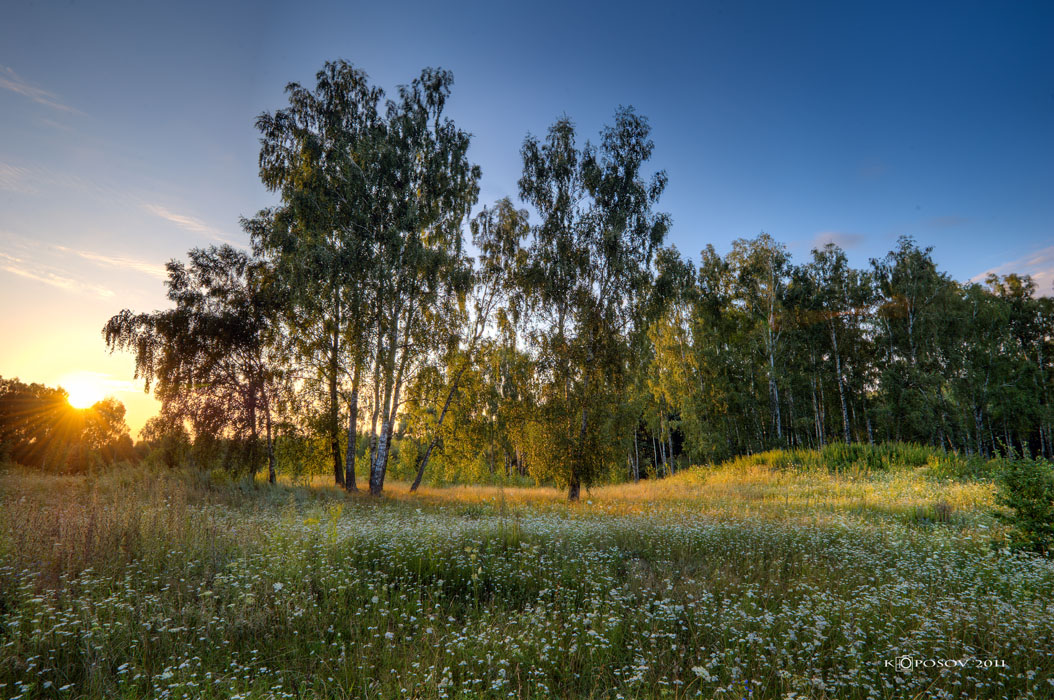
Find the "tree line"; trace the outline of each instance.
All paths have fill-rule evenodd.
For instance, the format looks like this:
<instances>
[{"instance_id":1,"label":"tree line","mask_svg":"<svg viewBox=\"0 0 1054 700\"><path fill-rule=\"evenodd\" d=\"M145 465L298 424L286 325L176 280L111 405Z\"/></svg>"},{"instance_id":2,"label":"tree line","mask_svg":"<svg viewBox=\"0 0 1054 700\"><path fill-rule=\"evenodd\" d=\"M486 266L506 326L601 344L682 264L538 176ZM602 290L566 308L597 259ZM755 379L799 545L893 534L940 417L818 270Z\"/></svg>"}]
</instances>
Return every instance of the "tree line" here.
<instances>
[{"instance_id":1,"label":"tree line","mask_svg":"<svg viewBox=\"0 0 1054 700\"><path fill-rule=\"evenodd\" d=\"M111 465L119 461L135 461L138 457L125 422L125 406L115 398L108 397L83 410L70 405L67 391L37 383L26 384L18 379L0 377L0 465L8 462L52 472L85 472L96 466Z\"/></svg>"},{"instance_id":2,"label":"tree line","mask_svg":"<svg viewBox=\"0 0 1054 700\"><path fill-rule=\"evenodd\" d=\"M1054 310L1027 276L991 277L985 285L957 283L936 268L930 252L907 238L865 270L852 269L838 246L820 248L801 266L769 235L738 241L724 258L707 246L697 265L664 244L671 218L656 209L668 179L647 167L654 148L647 118L621 107L596 140L582 143L570 118L560 118L541 136L523 140L519 198L525 209L506 198L476 211L481 172L468 158L470 136L444 114L454 79L448 71L428 69L390 98L353 65L327 62L312 88L290 83L287 107L258 117L260 178L279 203L241 222L253 245L249 252L227 246L191 250L188 262L170 261L166 284L172 308L151 313L119 312L103 328L109 349L134 352L137 372L162 402L161 414L148 425L155 442L188 445L187 458L267 469L273 483L280 463L323 450L335 483L356 491L361 472L371 493L380 494L390 468L417 488L425 476L460 480L514 475L563 485L575 500L583 487L599 481L667 475L683 465L780 446L819 446L835 441L913 441L984 454L1013 446L1051 454L1051 344Z\"/></svg>"},{"instance_id":3,"label":"tree line","mask_svg":"<svg viewBox=\"0 0 1054 700\"><path fill-rule=\"evenodd\" d=\"M829 245L813 250L809 260L794 266L785 248L765 235L737 242L723 259L708 246L697 267L672 254L663 261L666 273L679 280L658 322L651 329L654 349L647 378L651 395L673 408L667 412L683 436L686 454L697 460L778 447L819 447L832 442L912 441L985 457L1011 450L1051 455L1051 345L1054 334L1054 299L1036 296L1036 284L1026 275L989 276L984 283L957 283L935 266L930 248L920 248L911 238L902 237L893 250L864 269L852 269L840 247Z\"/></svg>"}]
</instances>

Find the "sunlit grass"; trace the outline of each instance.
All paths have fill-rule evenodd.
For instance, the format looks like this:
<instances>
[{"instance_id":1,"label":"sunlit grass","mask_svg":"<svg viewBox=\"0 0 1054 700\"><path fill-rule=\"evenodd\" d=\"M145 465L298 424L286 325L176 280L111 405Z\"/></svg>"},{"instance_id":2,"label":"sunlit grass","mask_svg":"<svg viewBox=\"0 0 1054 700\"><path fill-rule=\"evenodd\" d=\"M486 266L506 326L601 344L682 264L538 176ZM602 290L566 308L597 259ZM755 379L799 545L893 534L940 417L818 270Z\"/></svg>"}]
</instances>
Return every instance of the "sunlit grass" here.
<instances>
[{"instance_id":1,"label":"sunlit grass","mask_svg":"<svg viewBox=\"0 0 1054 700\"><path fill-rule=\"evenodd\" d=\"M406 483L388 484L383 499L346 494L323 478L273 486L206 473L150 473L128 468L92 478L54 477L18 471L0 477L0 697L592 698L901 698L1050 697L1054 691L1054 562L1000 551L990 481L947 479L931 462L853 471L790 462L777 455L686 471L666 480L593 488L571 505L561 489L489 486L427 487L412 495ZM903 653L922 659L994 659L1007 667L897 670L885 664Z\"/></svg>"}]
</instances>

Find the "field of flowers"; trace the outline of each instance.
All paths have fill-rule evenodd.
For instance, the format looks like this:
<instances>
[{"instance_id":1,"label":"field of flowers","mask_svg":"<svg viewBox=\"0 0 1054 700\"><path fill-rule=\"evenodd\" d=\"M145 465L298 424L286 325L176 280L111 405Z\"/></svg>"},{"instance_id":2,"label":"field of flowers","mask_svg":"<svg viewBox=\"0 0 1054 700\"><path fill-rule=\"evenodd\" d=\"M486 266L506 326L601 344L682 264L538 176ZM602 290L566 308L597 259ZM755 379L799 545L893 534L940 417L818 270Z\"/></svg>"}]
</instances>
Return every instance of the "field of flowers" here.
<instances>
[{"instance_id":1,"label":"field of flowers","mask_svg":"<svg viewBox=\"0 0 1054 700\"><path fill-rule=\"evenodd\" d=\"M556 489L436 488L413 496L396 486L387 498L347 497L331 487L218 483L202 476L120 471L95 478L48 477L10 470L0 476L0 698L753 698L1054 698L1054 560L1002 551L989 481L948 479L929 466L835 474L810 466L771 466L757 459L687 472L658 483L597 488L572 507Z\"/></svg>"}]
</instances>

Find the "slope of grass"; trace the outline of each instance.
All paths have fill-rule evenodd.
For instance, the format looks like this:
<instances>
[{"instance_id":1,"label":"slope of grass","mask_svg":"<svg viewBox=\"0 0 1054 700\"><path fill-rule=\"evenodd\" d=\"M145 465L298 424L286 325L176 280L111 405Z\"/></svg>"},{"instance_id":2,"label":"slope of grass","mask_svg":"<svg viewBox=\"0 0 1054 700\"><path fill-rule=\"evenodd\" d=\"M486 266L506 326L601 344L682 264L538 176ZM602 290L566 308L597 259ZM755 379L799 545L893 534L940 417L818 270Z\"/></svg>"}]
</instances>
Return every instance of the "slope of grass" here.
<instances>
[{"instance_id":1,"label":"slope of grass","mask_svg":"<svg viewBox=\"0 0 1054 700\"><path fill-rule=\"evenodd\" d=\"M1001 551L1002 531L991 516L993 486L983 479L950 479L930 458L865 468L833 468L821 459L769 455L686 471L664 481L595 488L572 506L556 488L438 487L412 494L396 483L385 498L351 497L323 484L265 487L188 475L123 470L88 480L12 472L0 476L0 697L239 698L713 697L728 698L1046 698L1054 695L1054 561ZM908 655L920 665L897 670L896 658Z\"/></svg>"}]
</instances>

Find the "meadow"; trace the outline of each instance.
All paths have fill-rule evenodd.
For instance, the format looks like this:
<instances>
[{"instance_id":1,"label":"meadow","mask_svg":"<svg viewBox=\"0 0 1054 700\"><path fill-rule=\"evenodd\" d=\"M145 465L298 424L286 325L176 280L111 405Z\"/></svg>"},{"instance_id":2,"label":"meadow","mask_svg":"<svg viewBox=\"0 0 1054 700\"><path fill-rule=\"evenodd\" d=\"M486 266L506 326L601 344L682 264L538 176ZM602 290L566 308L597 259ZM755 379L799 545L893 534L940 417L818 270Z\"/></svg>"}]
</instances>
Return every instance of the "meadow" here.
<instances>
[{"instance_id":1,"label":"meadow","mask_svg":"<svg viewBox=\"0 0 1054 700\"><path fill-rule=\"evenodd\" d=\"M595 488L570 505L561 489L490 486L424 487L416 495L394 482L383 497L349 496L322 482L268 485L203 473L127 468L94 476L60 477L11 468L0 475L0 698L728 698L733 699L1054 698L1054 561L1004 549L1004 527L993 517L995 488L980 467L927 452L915 459L873 450L862 455L776 452L688 470L667 479Z\"/></svg>"}]
</instances>

